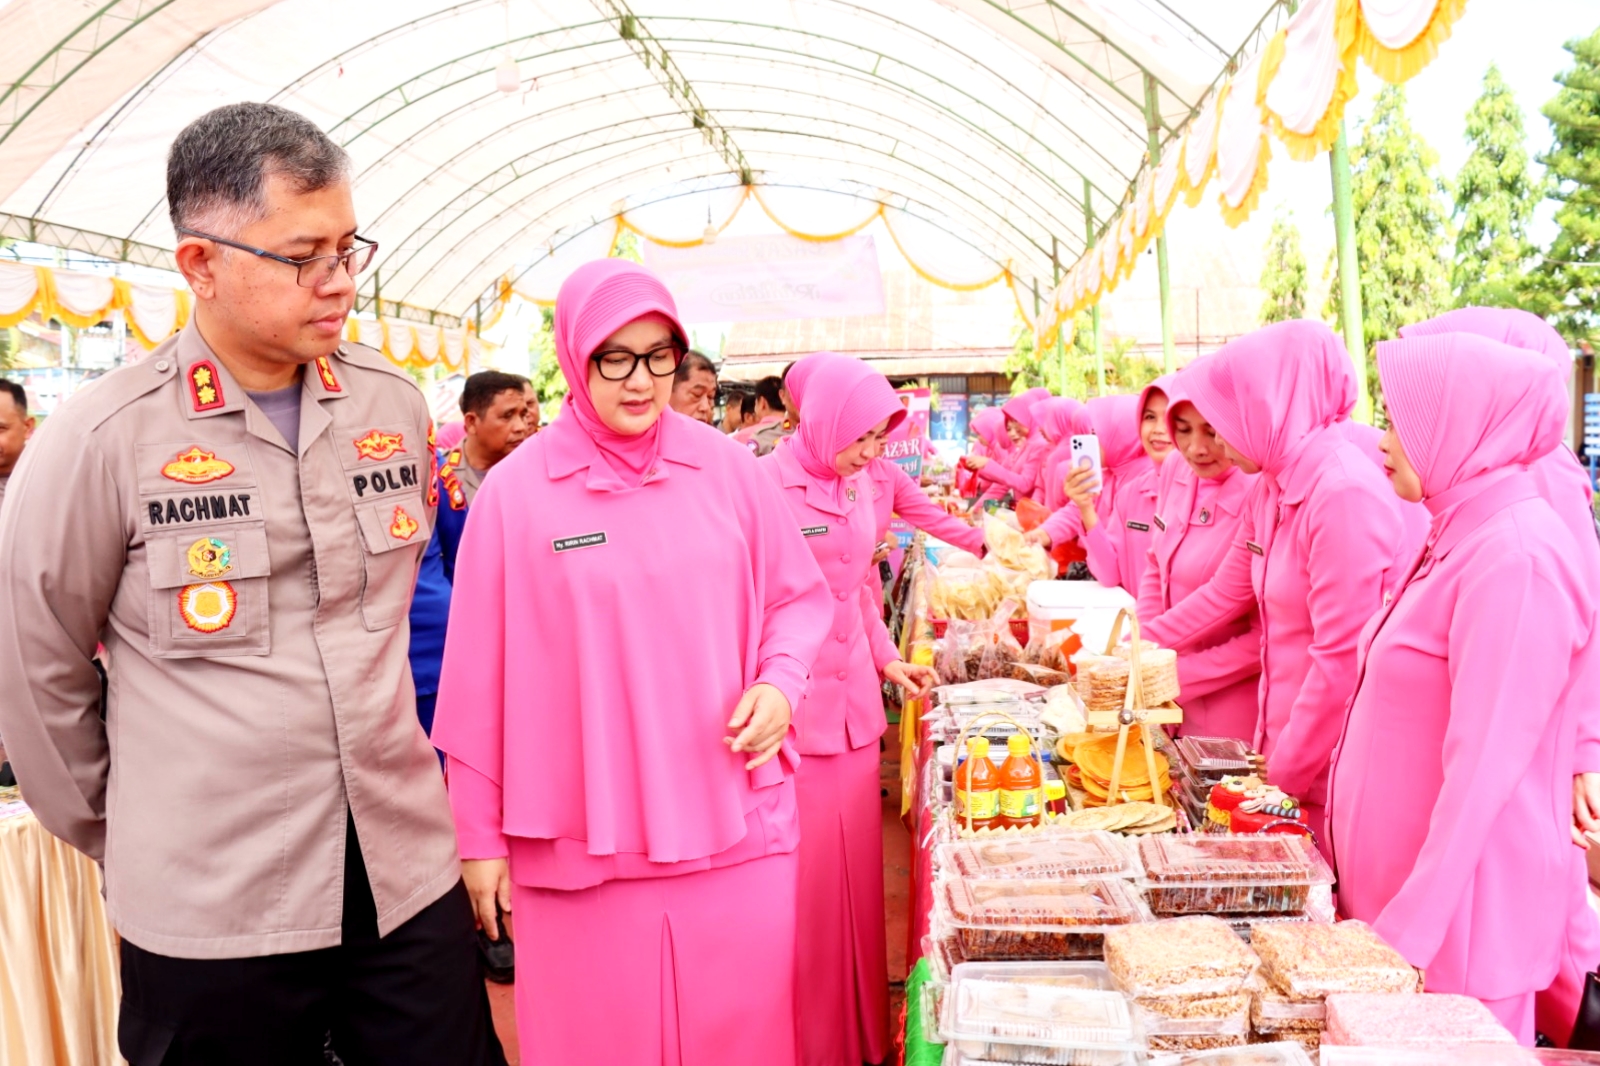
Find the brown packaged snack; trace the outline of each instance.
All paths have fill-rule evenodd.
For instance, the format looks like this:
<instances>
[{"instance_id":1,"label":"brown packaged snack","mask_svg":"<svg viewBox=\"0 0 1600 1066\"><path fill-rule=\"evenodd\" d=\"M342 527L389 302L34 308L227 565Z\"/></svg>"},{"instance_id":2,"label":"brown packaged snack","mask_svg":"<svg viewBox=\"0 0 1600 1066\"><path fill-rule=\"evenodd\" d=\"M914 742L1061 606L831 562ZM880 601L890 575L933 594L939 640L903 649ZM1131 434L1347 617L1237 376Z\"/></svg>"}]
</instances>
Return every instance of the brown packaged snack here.
<instances>
[{"instance_id":1,"label":"brown packaged snack","mask_svg":"<svg viewBox=\"0 0 1600 1066\"><path fill-rule=\"evenodd\" d=\"M1165 915L1237 913L1270 914L1296 914L1305 911L1312 887L1333 883L1331 873L1309 840L1301 837L1278 835L1245 836L1203 835L1148 837L1140 841L1140 855L1148 876L1141 886L1154 913Z\"/></svg>"},{"instance_id":2,"label":"brown packaged snack","mask_svg":"<svg viewBox=\"0 0 1600 1066\"><path fill-rule=\"evenodd\" d=\"M1104 957L1116 983L1124 992L1142 998L1181 996L1227 996L1243 992L1260 964L1252 951L1219 919L1203 915L1130 926L1107 933Z\"/></svg>"},{"instance_id":3,"label":"brown packaged snack","mask_svg":"<svg viewBox=\"0 0 1600 1066\"><path fill-rule=\"evenodd\" d=\"M1109 879L1077 882L953 877L942 885L940 896L944 919L960 940L963 955L970 960L1100 958L1105 930L1146 920L1147 914L1125 882Z\"/></svg>"},{"instance_id":4,"label":"brown packaged snack","mask_svg":"<svg viewBox=\"0 0 1600 1066\"><path fill-rule=\"evenodd\" d=\"M1416 992L1419 984L1417 971L1395 950L1362 921L1346 921L1331 925L1318 923L1264 924L1253 928L1251 943L1263 963L1263 973L1278 991L1296 1000L1319 1000L1331 994L1350 992L1392 993Z\"/></svg>"}]
</instances>

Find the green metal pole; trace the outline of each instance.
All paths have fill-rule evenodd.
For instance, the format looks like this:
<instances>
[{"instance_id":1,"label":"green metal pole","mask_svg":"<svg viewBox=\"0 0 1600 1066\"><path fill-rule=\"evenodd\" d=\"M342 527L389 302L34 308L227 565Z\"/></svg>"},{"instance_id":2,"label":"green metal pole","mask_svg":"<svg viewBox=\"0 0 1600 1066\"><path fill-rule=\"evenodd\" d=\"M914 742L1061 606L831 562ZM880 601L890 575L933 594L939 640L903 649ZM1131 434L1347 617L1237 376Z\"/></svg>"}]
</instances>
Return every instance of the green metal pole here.
<instances>
[{"instance_id":1,"label":"green metal pole","mask_svg":"<svg viewBox=\"0 0 1600 1066\"><path fill-rule=\"evenodd\" d=\"M1056 335L1056 355L1058 367L1058 395L1065 396L1068 391L1068 376L1063 333L1065 323L1058 320ZM1059 243L1056 237L1052 235L1052 254L1053 276L1052 300L1055 300L1055 294L1061 283L1061 268L1059 256Z\"/></svg>"},{"instance_id":2,"label":"green metal pole","mask_svg":"<svg viewBox=\"0 0 1600 1066\"><path fill-rule=\"evenodd\" d=\"M1175 368L1174 331L1170 286L1168 250L1164 229L1156 242L1164 372L1171 375ZM1145 114L1148 132L1149 165L1152 173L1160 161L1160 126L1157 101L1157 86L1153 75L1145 73Z\"/></svg>"},{"instance_id":3,"label":"green metal pole","mask_svg":"<svg viewBox=\"0 0 1600 1066\"><path fill-rule=\"evenodd\" d=\"M1349 154L1343 121L1330 155L1333 195L1333 207L1337 245L1338 279L1344 339L1355 369L1357 380L1357 401L1354 418L1371 425L1373 418L1372 398L1368 390L1359 270L1356 248Z\"/></svg>"},{"instance_id":4,"label":"green metal pole","mask_svg":"<svg viewBox=\"0 0 1600 1066\"><path fill-rule=\"evenodd\" d=\"M1104 362L1101 353L1100 320L1098 302L1091 309L1091 347L1095 362L1096 394L1103 396L1105 392ZM1096 243L1095 224L1092 202L1092 187L1090 181L1085 176L1083 201L1086 230L1087 250L1092 251Z\"/></svg>"}]
</instances>

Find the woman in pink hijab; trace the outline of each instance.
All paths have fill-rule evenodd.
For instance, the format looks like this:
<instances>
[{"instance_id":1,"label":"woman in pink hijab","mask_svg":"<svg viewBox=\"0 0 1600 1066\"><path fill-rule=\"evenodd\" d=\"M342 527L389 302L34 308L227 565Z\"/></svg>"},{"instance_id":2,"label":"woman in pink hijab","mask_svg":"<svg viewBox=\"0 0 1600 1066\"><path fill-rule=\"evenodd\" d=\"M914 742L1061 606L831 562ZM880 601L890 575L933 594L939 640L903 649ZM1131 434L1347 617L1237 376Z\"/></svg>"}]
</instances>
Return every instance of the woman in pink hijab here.
<instances>
[{"instance_id":1,"label":"woman in pink hijab","mask_svg":"<svg viewBox=\"0 0 1600 1066\"><path fill-rule=\"evenodd\" d=\"M897 515L912 526L948 543L979 556L985 553L983 530L952 515L934 503L922 489L898 464L875 454L865 471L871 482L872 500L877 521L875 545L885 541L892 518ZM790 373L790 395L798 412L803 406L809 381L817 369L828 361L849 358L829 352L820 352L804 357L796 363ZM875 567L873 583L881 587Z\"/></svg>"},{"instance_id":2,"label":"woman in pink hijab","mask_svg":"<svg viewBox=\"0 0 1600 1066\"><path fill-rule=\"evenodd\" d=\"M1145 388L1136 403L1136 428L1142 453L1150 464L1119 486L1103 522L1099 520L1097 495L1098 483L1090 469L1070 471L1063 489L1078 508L1089 569L1105 587L1120 587L1137 598L1141 587L1156 510L1159 470L1172 449L1166 418L1171 377L1163 376Z\"/></svg>"},{"instance_id":3,"label":"woman in pink hijab","mask_svg":"<svg viewBox=\"0 0 1600 1066\"><path fill-rule=\"evenodd\" d=\"M1575 564L1572 534L1540 494L1525 466L1558 444L1568 408L1563 380L1546 360L1478 336L1449 334L1379 343L1378 367L1392 424L1385 441L1395 493L1425 503L1433 518L1427 544L1394 597L1364 631L1359 679L1335 760L1330 800L1342 913L1368 922L1427 976L1428 989L1477 997L1527 1046L1534 1042L1534 996L1554 979L1564 939L1573 859L1581 854L1568 840L1573 753L1580 703L1600 690L1596 594Z\"/></svg>"},{"instance_id":4,"label":"woman in pink hijab","mask_svg":"<svg viewBox=\"0 0 1600 1066\"><path fill-rule=\"evenodd\" d=\"M795 435L759 463L788 503L783 515L804 538L826 579L835 604L808 690L794 716L802 762L796 777L801 827L797 989L794 1018L805 1066L847 1066L882 1061L890 1053L878 741L886 726L880 678L895 682L913 696L924 696L937 680L931 668L904 664L890 639L869 586L877 527L868 471L889 431L906 415L888 380L858 359L813 355L818 362L797 397L802 417Z\"/></svg>"},{"instance_id":5,"label":"woman in pink hijab","mask_svg":"<svg viewBox=\"0 0 1600 1066\"><path fill-rule=\"evenodd\" d=\"M457 569L433 742L444 752L465 877L482 926L497 934L496 908L514 910L524 938L516 976L517 1025L526 1062L622 1062L795 1062L793 1007L799 823L793 775L797 760L790 722L833 616L826 583L772 483L740 445L668 408L674 366L687 350L672 298L654 274L626 260L608 259L580 266L562 285L554 315L555 349L570 390L561 417L495 469L475 500Z\"/></svg>"},{"instance_id":6,"label":"woman in pink hijab","mask_svg":"<svg viewBox=\"0 0 1600 1066\"><path fill-rule=\"evenodd\" d=\"M999 407L987 407L972 418L971 429L977 440L960 464L961 471L967 472L968 485L962 496L976 496L979 500L998 499L1005 495L1005 487L998 483L987 483L980 481L970 459L995 459L1005 462L1012 450L1004 413Z\"/></svg>"},{"instance_id":7,"label":"woman in pink hijab","mask_svg":"<svg viewBox=\"0 0 1600 1066\"><path fill-rule=\"evenodd\" d=\"M1089 550L1089 533L1100 524L1110 521L1119 499L1138 478L1154 470L1154 463L1144 443L1141 397L1123 395L1092 398L1073 417L1073 435L1094 434L1099 441L1103 476L1096 492L1091 491L1093 479L1089 471L1068 471L1064 481L1079 492L1075 498L1063 487L1064 504L1054 511L1041 528L1029 534L1030 539L1047 548L1074 540ZM1107 585L1117 584L1122 574L1115 564L1107 566L1108 555L1102 550L1103 577L1096 570L1097 578ZM1170 451L1164 427L1154 442Z\"/></svg>"},{"instance_id":8,"label":"woman in pink hijab","mask_svg":"<svg viewBox=\"0 0 1600 1066\"><path fill-rule=\"evenodd\" d=\"M1338 427L1354 396L1354 372L1338 340L1323 323L1297 319L1259 329L1193 366L1184 380L1188 398L1223 439L1230 458L1246 473L1260 473L1238 541L1218 575L1248 567L1251 598L1230 598L1231 608L1209 616L1202 628L1242 616L1253 599L1262 620L1262 675L1256 747L1265 755L1273 783L1302 802L1310 824L1326 852L1324 825L1328 763L1354 683L1356 642L1363 625L1377 610L1412 552L1406 544L1399 504L1381 472ZM1172 636L1168 631L1173 610L1146 628L1152 639L1173 648L1193 635ZM1215 587L1216 578L1190 600Z\"/></svg>"},{"instance_id":9,"label":"woman in pink hijab","mask_svg":"<svg viewBox=\"0 0 1600 1066\"><path fill-rule=\"evenodd\" d=\"M1140 619L1151 622L1206 583L1235 543L1243 520L1248 494L1257 476L1244 473L1232 462L1214 428L1200 414L1185 392L1188 368L1166 383L1168 429L1179 457L1171 457L1160 466L1155 514L1137 605ZM1244 616L1206 629L1194 638L1176 646L1184 719L1180 735L1230 737L1252 743L1257 725L1261 630L1259 616L1253 606Z\"/></svg>"},{"instance_id":10,"label":"woman in pink hijab","mask_svg":"<svg viewBox=\"0 0 1600 1066\"><path fill-rule=\"evenodd\" d=\"M1041 399L1040 391L1047 397L1049 391L1034 389L1009 399L1000 407L1006 420L1006 428L1013 445L1013 453L1003 464L995 459L982 457L967 457L967 467L977 472L980 482L1001 486L1012 493L1015 498L1038 498L1041 469L1050 447L1036 427L1035 410Z\"/></svg>"},{"instance_id":11,"label":"woman in pink hijab","mask_svg":"<svg viewBox=\"0 0 1600 1066\"><path fill-rule=\"evenodd\" d=\"M1592 504L1592 486L1579 458L1562 442L1528 464L1528 470L1540 495L1567 525L1578 548L1573 560L1582 567L1589 588L1600 588L1600 546ZM1538 1030L1565 1047L1587 975L1600 965L1600 925L1588 905L1587 866L1582 863L1574 880L1567 948L1556 983L1538 998ZM1572 352L1562 337L1539 316L1516 309L1472 307L1455 310L1399 330L1402 339L1456 332L1483 336L1546 357L1564 377L1571 374ZM1574 780L1574 841L1587 849L1586 832L1600 832L1600 704L1592 703L1579 721Z\"/></svg>"}]
</instances>

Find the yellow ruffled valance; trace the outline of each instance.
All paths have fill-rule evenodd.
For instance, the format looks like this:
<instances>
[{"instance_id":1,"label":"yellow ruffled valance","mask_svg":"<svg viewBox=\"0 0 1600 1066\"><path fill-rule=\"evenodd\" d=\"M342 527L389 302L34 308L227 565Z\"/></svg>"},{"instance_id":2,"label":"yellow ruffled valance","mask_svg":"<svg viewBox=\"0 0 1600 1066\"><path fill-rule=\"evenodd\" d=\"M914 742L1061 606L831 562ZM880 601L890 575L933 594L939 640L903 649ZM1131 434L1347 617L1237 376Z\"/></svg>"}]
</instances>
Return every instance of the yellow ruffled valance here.
<instances>
[{"instance_id":1,"label":"yellow ruffled valance","mask_svg":"<svg viewBox=\"0 0 1600 1066\"><path fill-rule=\"evenodd\" d=\"M1358 56L1383 80L1400 84L1430 64L1464 10L1467 0L1307 0L1285 26L1229 80L1221 82L1168 143L1169 158L1152 172L1148 164L1104 229L1100 241L1070 268L1034 327L1039 335L1096 303L1130 275L1142 250L1163 231L1166 219L1178 200L1197 207L1214 177L1223 185L1218 207L1229 226L1240 226L1253 212L1267 186L1273 139L1283 144L1291 158L1304 162L1331 148L1341 128L1345 107L1357 92L1355 65Z\"/></svg>"}]
</instances>

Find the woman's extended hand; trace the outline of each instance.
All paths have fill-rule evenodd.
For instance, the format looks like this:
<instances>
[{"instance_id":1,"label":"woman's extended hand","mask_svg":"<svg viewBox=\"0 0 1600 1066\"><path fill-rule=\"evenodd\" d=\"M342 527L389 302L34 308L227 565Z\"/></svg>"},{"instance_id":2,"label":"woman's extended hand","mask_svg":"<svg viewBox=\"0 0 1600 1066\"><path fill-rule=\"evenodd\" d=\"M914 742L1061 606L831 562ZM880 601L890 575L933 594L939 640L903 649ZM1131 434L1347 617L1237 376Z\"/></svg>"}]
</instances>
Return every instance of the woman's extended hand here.
<instances>
[{"instance_id":1,"label":"woman's extended hand","mask_svg":"<svg viewBox=\"0 0 1600 1066\"><path fill-rule=\"evenodd\" d=\"M1574 843L1585 850L1589 850L1589 844L1584 835L1586 831L1600 831L1600 773L1580 773L1573 776L1573 815L1572 836Z\"/></svg>"},{"instance_id":2,"label":"woman's extended hand","mask_svg":"<svg viewBox=\"0 0 1600 1066\"><path fill-rule=\"evenodd\" d=\"M734 737L725 737L724 742L735 752L751 752L757 756L746 763L746 769L754 769L764 764L777 754L788 731L792 712L789 702L780 690L770 684L756 684L743 694L728 724L729 729L741 731Z\"/></svg>"},{"instance_id":3,"label":"woman's extended hand","mask_svg":"<svg viewBox=\"0 0 1600 1066\"><path fill-rule=\"evenodd\" d=\"M1024 538L1027 542L1048 550L1052 547L1052 538L1044 528L1039 527L1024 534Z\"/></svg>"},{"instance_id":4,"label":"woman's extended hand","mask_svg":"<svg viewBox=\"0 0 1600 1066\"><path fill-rule=\"evenodd\" d=\"M898 660L886 666L883 672L885 679L897 685L905 692L908 699L922 699L927 697L940 680L937 672L930 666L911 664Z\"/></svg>"},{"instance_id":5,"label":"woman's extended hand","mask_svg":"<svg viewBox=\"0 0 1600 1066\"><path fill-rule=\"evenodd\" d=\"M980 471L991 461L988 457L980 456L969 456L961 460L968 469L975 472Z\"/></svg>"},{"instance_id":6,"label":"woman's extended hand","mask_svg":"<svg viewBox=\"0 0 1600 1066\"><path fill-rule=\"evenodd\" d=\"M1096 496L1101 486L1100 480L1092 466L1081 466L1073 468L1066 478L1064 484L1065 494L1078 506L1082 519L1085 533L1097 526Z\"/></svg>"},{"instance_id":7,"label":"woman's extended hand","mask_svg":"<svg viewBox=\"0 0 1600 1066\"><path fill-rule=\"evenodd\" d=\"M511 885L506 858L462 861L462 877L470 898L477 926L486 931L490 940L499 940L501 933L496 912L496 903L502 913L511 913Z\"/></svg>"}]
</instances>

